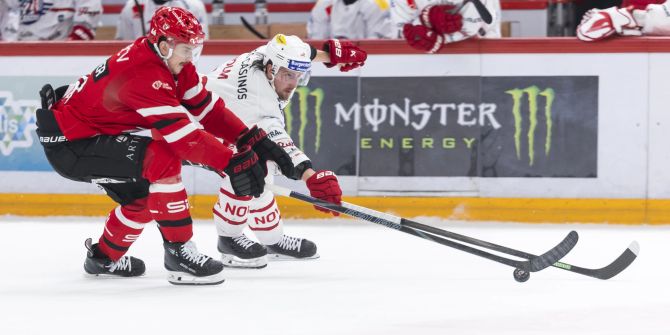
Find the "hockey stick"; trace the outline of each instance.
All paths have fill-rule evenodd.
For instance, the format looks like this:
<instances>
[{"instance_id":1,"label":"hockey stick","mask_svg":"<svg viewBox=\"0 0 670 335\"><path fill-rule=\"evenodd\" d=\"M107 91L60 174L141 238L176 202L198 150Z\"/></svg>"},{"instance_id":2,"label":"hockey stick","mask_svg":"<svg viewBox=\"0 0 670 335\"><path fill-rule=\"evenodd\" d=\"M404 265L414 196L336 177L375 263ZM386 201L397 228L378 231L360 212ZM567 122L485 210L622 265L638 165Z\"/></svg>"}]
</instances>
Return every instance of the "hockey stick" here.
<instances>
[{"instance_id":1,"label":"hockey stick","mask_svg":"<svg viewBox=\"0 0 670 335\"><path fill-rule=\"evenodd\" d=\"M240 16L240 19L245 28L250 31L250 32L256 36L261 39L267 39L267 37L262 34L255 29L243 16Z\"/></svg>"},{"instance_id":2,"label":"hockey stick","mask_svg":"<svg viewBox=\"0 0 670 335\"><path fill-rule=\"evenodd\" d=\"M272 184L266 184L266 188L279 195L290 197L330 210L375 223L444 245L528 272L536 272L552 265L568 253L576 244L578 240L578 234L572 231L557 245L542 255L529 257L524 261L513 260L462 244L442 237L451 238L455 240L505 253L519 252L517 250L459 234L443 230L399 217L344 202L340 205L330 203Z\"/></svg>"},{"instance_id":3,"label":"hockey stick","mask_svg":"<svg viewBox=\"0 0 670 335\"><path fill-rule=\"evenodd\" d=\"M492 16L490 12L486 7L481 1L482 0L466 0L466 2L472 2L475 7L475 8L482 19L486 24L491 24L492 22Z\"/></svg>"},{"instance_id":4,"label":"hockey stick","mask_svg":"<svg viewBox=\"0 0 670 335\"><path fill-rule=\"evenodd\" d=\"M555 262L552 266L557 268L595 278L605 280L612 278L627 268L637 257L639 253L639 245L637 241L633 241L622 254L621 254L611 263L604 267L596 269L585 268L561 262ZM534 257L534 255L521 251L517 251L509 254L512 255L525 258Z\"/></svg>"}]
</instances>

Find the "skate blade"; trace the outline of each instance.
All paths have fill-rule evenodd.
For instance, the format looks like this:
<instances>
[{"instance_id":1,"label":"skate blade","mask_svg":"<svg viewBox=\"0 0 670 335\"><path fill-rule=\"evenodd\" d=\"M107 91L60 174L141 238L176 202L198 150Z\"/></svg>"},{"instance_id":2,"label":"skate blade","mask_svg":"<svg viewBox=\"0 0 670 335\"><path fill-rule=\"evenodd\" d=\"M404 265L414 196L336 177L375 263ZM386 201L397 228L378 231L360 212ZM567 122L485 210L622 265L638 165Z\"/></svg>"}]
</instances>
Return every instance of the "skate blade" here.
<instances>
[{"instance_id":1,"label":"skate blade","mask_svg":"<svg viewBox=\"0 0 670 335\"><path fill-rule=\"evenodd\" d=\"M270 252L267 256L270 261L300 261L311 260L320 258L320 256L317 252L315 255L309 257L305 257L299 258L281 254L270 254Z\"/></svg>"},{"instance_id":2,"label":"skate blade","mask_svg":"<svg viewBox=\"0 0 670 335\"><path fill-rule=\"evenodd\" d=\"M230 255L222 254L222 262L224 266L229 268L248 269L261 269L266 267L268 262L266 257L264 256L252 259L242 259L234 255Z\"/></svg>"},{"instance_id":3,"label":"skate blade","mask_svg":"<svg viewBox=\"0 0 670 335\"><path fill-rule=\"evenodd\" d=\"M223 272L214 275L201 277L194 276L183 272L168 271L168 275L167 279L171 284L178 285L217 285L222 283L225 281L224 277Z\"/></svg>"},{"instance_id":4,"label":"skate blade","mask_svg":"<svg viewBox=\"0 0 670 335\"><path fill-rule=\"evenodd\" d=\"M85 272L84 275L85 278L98 279L112 280L117 279L128 279L133 278L144 277L145 273L142 274L137 276L123 276L108 274L93 274Z\"/></svg>"}]
</instances>

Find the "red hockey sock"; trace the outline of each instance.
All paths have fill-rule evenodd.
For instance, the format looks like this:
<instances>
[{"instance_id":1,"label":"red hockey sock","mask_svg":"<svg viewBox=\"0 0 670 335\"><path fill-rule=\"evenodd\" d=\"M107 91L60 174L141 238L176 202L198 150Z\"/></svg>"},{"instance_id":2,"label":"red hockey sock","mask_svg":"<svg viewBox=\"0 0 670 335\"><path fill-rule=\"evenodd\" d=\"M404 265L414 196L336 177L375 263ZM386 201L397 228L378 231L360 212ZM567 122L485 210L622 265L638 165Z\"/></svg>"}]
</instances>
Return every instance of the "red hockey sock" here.
<instances>
[{"instance_id":1,"label":"red hockey sock","mask_svg":"<svg viewBox=\"0 0 670 335\"><path fill-rule=\"evenodd\" d=\"M145 226L151 219L146 204L147 198L136 201L128 205L117 207L111 211L105 225L104 231L99 240L99 247L100 251L115 261L121 258L128 250L134 241L138 238Z\"/></svg>"},{"instance_id":2,"label":"red hockey sock","mask_svg":"<svg viewBox=\"0 0 670 335\"><path fill-rule=\"evenodd\" d=\"M165 184L155 183L151 184L149 190L148 205L151 215L157 222L164 239L173 242L186 242L190 240L192 236L192 220L190 215L189 206L187 195L183 184L181 182L172 184Z\"/></svg>"}]
</instances>

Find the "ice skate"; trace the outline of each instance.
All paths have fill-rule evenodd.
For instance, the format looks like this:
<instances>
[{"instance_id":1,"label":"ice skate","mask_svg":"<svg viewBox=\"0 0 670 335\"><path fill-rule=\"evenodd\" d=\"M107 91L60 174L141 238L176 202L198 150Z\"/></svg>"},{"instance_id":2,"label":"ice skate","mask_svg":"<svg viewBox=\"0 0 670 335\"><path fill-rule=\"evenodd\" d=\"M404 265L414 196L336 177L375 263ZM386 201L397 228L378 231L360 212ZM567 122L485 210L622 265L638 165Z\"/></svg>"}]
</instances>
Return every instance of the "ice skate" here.
<instances>
[{"instance_id":1,"label":"ice skate","mask_svg":"<svg viewBox=\"0 0 670 335\"><path fill-rule=\"evenodd\" d=\"M214 285L222 283L224 279L222 271L224 267L222 263L198 252L196 245L191 241L183 243L173 243L165 241L164 244L165 252L164 263L165 267L168 271L168 281L173 284L178 285Z\"/></svg>"},{"instance_id":2,"label":"ice skate","mask_svg":"<svg viewBox=\"0 0 670 335\"><path fill-rule=\"evenodd\" d=\"M281 240L277 243L272 245L267 245L268 257L271 260L302 260L315 259L319 257L315 243L306 239L288 236L289 235L283 235Z\"/></svg>"},{"instance_id":3,"label":"ice skate","mask_svg":"<svg viewBox=\"0 0 670 335\"><path fill-rule=\"evenodd\" d=\"M231 237L219 236L218 243L218 249L222 256L222 261L225 267L240 268L250 268L259 269L267 266L267 251L264 246L248 238L243 234L236 237Z\"/></svg>"},{"instance_id":4,"label":"ice skate","mask_svg":"<svg viewBox=\"0 0 670 335\"><path fill-rule=\"evenodd\" d=\"M113 261L99 250L98 244L92 244L92 239L88 238L85 242L85 246L87 249L87 256L84 265L84 269L87 274L94 276L134 277L143 275L145 272L145 265L143 261L137 258L129 256L122 256L118 261Z\"/></svg>"}]
</instances>

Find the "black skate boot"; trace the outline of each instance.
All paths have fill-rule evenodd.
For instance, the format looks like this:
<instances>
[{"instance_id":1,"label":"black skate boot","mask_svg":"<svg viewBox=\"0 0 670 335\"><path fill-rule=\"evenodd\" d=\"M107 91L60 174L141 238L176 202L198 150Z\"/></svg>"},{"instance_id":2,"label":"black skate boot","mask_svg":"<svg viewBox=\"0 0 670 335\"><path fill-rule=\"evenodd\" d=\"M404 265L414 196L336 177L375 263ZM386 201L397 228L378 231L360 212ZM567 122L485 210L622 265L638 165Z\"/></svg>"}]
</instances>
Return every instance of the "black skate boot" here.
<instances>
[{"instance_id":1,"label":"black skate boot","mask_svg":"<svg viewBox=\"0 0 670 335\"><path fill-rule=\"evenodd\" d=\"M242 235L235 237L231 237L219 236L218 241L218 250L222 255L222 259L224 266L236 268L252 268L259 269L267 266L267 251L264 246L247 238L243 233Z\"/></svg>"},{"instance_id":2,"label":"black skate boot","mask_svg":"<svg viewBox=\"0 0 670 335\"><path fill-rule=\"evenodd\" d=\"M91 275L100 276L134 277L143 275L145 271L145 265L143 261L137 258L129 256L124 256L115 262L113 261L99 250L98 244L92 244L92 239L88 238L85 242L85 246L87 249L87 256L84 265L85 272Z\"/></svg>"},{"instance_id":3,"label":"black skate boot","mask_svg":"<svg viewBox=\"0 0 670 335\"><path fill-rule=\"evenodd\" d=\"M268 256L270 260L300 260L315 259L319 257L315 243L306 239L299 238L283 235L281 240L276 244L266 246L268 250Z\"/></svg>"},{"instance_id":4,"label":"black skate boot","mask_svg":"<svg viewBox=\"0 0 670 335\"><path fill-rule=\"evenodd\" d=\"M173 284L178 285L214 285L222 283L224 279L222 271L224 267L222 263L198 252L194 242L190 241L183 243L177 242L173 243L165 241L164 246L165 250L164 265L168 272L168 281Z\"/></svg>"}]
</instances>

